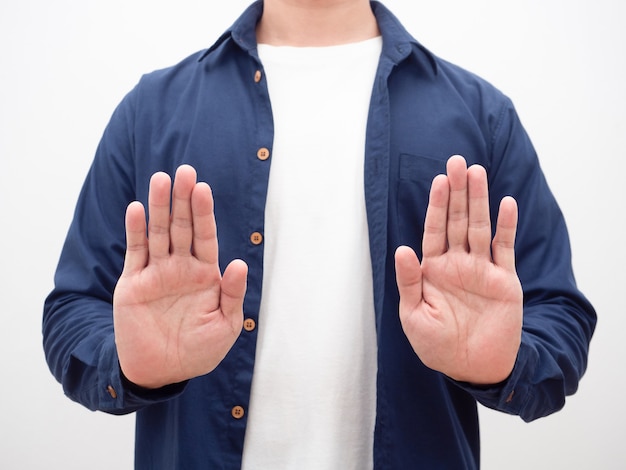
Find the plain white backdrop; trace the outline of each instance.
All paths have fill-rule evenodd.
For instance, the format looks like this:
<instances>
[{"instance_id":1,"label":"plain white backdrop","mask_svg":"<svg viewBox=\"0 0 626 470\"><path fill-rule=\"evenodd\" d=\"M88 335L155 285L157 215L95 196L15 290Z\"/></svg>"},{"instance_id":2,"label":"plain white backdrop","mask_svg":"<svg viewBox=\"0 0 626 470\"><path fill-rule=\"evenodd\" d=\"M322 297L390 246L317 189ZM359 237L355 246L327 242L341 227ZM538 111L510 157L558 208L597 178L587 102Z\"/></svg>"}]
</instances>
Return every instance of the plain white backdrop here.
<instances>
[{"instance_id":1,"label":"plain white backdrop","mask_svg":"<svg viewBox=\"0 0 626 470\"><path fill-rule=\"evenodd\" d=\"M175 63L195 51L208 47L248 4L248 0L221 2L142 0L25 0L0 3L0 205L1 211L0 302L0 469L131 469L133 460L134 418L93 413L68 400L46 367L41 346L41 311L44 298L52 286L53 273L77 196L102 132L115 106L143 73ZM626 336L624 192L626 139L626 4L620 0L474 0L441 0L434 2L387 0L387 4L417 38L433 52L486 78L512 98L540 156L542 166L568 220L574 252L574 267L579 284L598 309L599 323L592 345L588 372L562 412L530 424L481 408L483 469L626 469L625 431L626 409Z\"/></svg>"}]
</instances>

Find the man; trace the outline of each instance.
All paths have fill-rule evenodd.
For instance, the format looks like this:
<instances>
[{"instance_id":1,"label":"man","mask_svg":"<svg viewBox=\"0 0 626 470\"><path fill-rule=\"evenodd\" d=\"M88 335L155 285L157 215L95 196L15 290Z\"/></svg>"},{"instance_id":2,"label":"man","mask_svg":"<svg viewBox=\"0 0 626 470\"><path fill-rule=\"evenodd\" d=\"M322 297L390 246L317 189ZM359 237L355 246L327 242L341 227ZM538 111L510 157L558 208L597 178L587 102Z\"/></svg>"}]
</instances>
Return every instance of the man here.
<instances>
[{"instance_id":1,"label":"man","mask_svg":"<svg viewBox=\"0 0 626 470\"><path fill-rule=\"evenodd\" d=\"M479 468L479 445L476 401L530 421L560 409L584 372L596 315L573 281L566 225L543 177L534 152L509 100L482 80L435 57L412 38L380 3L361 0L269 0L254 3L212 47L171 68L146 75L117 108L103 137L82 192L44 314L44 344L50 367L70 397L90 408L113 413L137 412L136 468Z\"/></svg>"}]
</instances>

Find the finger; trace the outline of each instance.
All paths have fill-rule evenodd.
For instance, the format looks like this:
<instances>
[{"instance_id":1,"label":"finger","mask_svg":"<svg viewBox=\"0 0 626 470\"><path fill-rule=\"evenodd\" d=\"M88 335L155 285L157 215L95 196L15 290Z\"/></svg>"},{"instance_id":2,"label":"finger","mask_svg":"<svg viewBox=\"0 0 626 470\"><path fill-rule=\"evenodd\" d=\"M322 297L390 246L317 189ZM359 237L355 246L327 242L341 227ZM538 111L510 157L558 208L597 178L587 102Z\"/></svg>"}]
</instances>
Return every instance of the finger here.
<instances>
[{"instance_id":1,"label":"finger","mask_svg":"<svg viewBox=\"0 0 626 470\"><path fill-rule=\"evenodd\" d=\"M169 255L170 243L169 229L170 225L170 202L171 180L167 173L160 172L154 174L151 179L148 200L149 215L148 232L149 257L154 258L161 258Z\"/></svg>"},{"instance_id":2,"label":"finger","mask_svg":"<svg viewBox=\"0 0 626 470\"><path fill-rule=\"evenodd\" d=\"M468 242L470 251L480 256L491 257L491 226L489 209L488 188L487 177L485 169L481 166L477 165L473 165L467 170L469 200L468 201L469 212L468 225Z\"/></svg>"},{"instance_id":3,"label":"finger","mask_svg":"<svg viewBox=\"0 0 626 470\"><path fill-rule=\"evenodd\" d=\"M414 310L422 300L422 272L420 264L416 254L410 247L404 246L399 246L395 253L395 258L396 280L400 296L400 312L401 318Z\"/></svg>"},{"instance_id":4,"label":"finger","mask_svg":"<svg viewBox=\"0 0 626 470\"><path fill-rule=\"evenodd\" d=\"M514 198L507 196L501 200L497 221L496 232L492 244L494 263L510 271L515 271L515 254L514 249L518 217L518 211L517 204Z\"/></svg>"},{"instance_id":5,"label":"finger","mask_svg":"<svg viewBox=\"0 0 626 470\"><path fill-rule=\"evenodd\" d=\"M192 166L186 165L182 165L177 169L174 181L172 197L172 208L170 226L170 252L176 255L189 256L191 253L191 247L193 235L193 226L191 202L191 198L192 192L196 183L196 173Z\"/></svg>"},{"instance_id":6,"label":"finger","mask_svg":"<svg viewBox=\"0 0 626 470\"><path fill-rule=\"evenodd\" d=\"M125 220L127 245L123 269L125 274L132 274L141 270L146 266L148 258L148 242L146 234L146 219L144 207L139 201L134 201L127 207Z\"/></svg>"},{"instance_id":7,"label":"finger","mask_svg":"<svg viewBox=\"0 0 626 470\"><path fill-rule=\"evenodd\" d=\"M467 183L467 168L465 159L457 155L450 157L447 163L447 171L450 187L450 197L448 209L448 217L447 232L448 244L450 249L461 249L466 250L468 247L468 206Z\"/></svg>"},{"instance_id":8,"label":"finger","mask_svg":"<svg viewBox=\"0 0 626 470\"><path fill-rule=\"evenodd\" d=\"M248 268L246 263L241 260L233 260L226 268L222 277L220 303L220 307L224 315L234 320L243 322L243 305L246 289ZM241 327L241 324L237 329L238 331Z\"/></svg>"},{"instance_id":9,"label":"finger","mask_svg":"<svg viewBox=\"0 0 626 470\"><path fill-rule=\"evenodd\" d=\"M447 237L447 227L449 192L450 194L448 177L445 175L438 175L433 180L431 188L424 226L424 232L422 244L423 257L437 256L443 254L447 249L448 244Z\"/></svg>"},{"instance_id":10,"label":"finger","mask_svg":"<svg viewBox=\"0 0 626 470\"><path fill-rule=\"evenodd\" d=\"M193 253L199 260L213 264L218 264L218 245L216 224L214 214L214 204L211 189L207 183L199 183L195 185L192 193L191 204L192 209L194 230L193 235Z\"/></svg>"}]
</instances>

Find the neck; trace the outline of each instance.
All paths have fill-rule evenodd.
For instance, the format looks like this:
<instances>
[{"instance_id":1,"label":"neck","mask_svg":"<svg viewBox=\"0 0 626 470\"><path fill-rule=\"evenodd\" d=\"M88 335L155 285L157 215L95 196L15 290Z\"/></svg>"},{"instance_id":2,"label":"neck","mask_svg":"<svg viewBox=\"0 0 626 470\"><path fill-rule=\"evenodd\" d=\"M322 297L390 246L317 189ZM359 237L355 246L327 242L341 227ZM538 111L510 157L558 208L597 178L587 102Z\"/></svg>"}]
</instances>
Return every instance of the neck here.
<instances>
[{"instance_id":1,"label":"neck","mask_svg":"<svg viewBox=\"0 0 626 470\"><path fill-rule=\"evenodd\" d=\"M379 35L379 30L368 0L265 0L263 15L257 27L257 42L277 46L292 46L301 47L314 46L318 47L345 44L370 39Z\"/></svg>"}]
</instances>

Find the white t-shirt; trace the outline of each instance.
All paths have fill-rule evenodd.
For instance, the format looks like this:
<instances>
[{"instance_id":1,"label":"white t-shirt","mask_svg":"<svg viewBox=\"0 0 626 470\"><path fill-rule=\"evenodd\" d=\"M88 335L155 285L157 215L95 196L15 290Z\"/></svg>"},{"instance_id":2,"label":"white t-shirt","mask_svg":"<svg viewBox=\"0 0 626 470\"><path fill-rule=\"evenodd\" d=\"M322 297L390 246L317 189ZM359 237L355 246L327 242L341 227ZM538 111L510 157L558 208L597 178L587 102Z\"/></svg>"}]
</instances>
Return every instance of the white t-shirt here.
<instances>
[{"instance_id":1,"label":"white t-shirt","mask_svg":"<svg viewBox=\"0 0 626 470\"><path fill-rule=\"evenodd\" d=\"M273 112L275 131L265 217L263 290L258 327L258 341L242 467L247 470L366 469L372 467L373 439L376 402L377 353L372 284L372 275L364 192L364 150L368 110L382 43L381 37L353 44L315 48L259 46L259 54L265 70Z\"/></svg>"}]
</instances>

